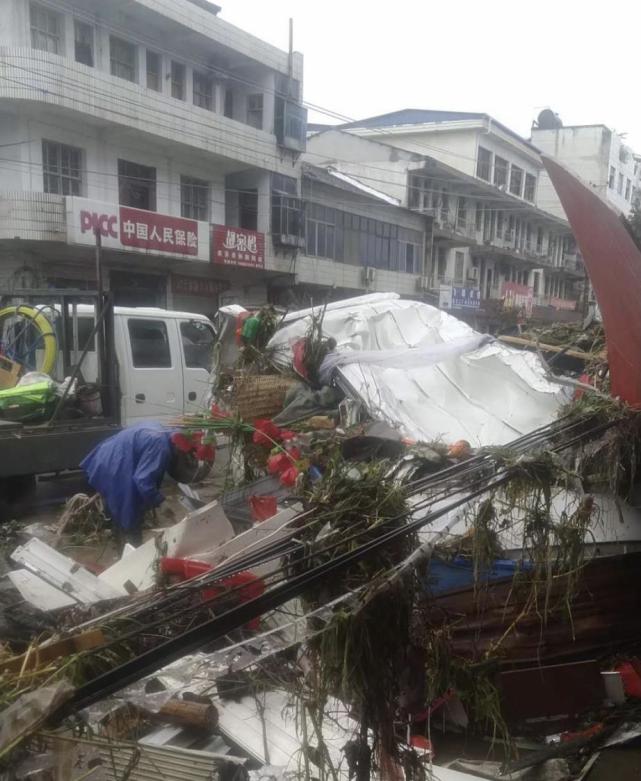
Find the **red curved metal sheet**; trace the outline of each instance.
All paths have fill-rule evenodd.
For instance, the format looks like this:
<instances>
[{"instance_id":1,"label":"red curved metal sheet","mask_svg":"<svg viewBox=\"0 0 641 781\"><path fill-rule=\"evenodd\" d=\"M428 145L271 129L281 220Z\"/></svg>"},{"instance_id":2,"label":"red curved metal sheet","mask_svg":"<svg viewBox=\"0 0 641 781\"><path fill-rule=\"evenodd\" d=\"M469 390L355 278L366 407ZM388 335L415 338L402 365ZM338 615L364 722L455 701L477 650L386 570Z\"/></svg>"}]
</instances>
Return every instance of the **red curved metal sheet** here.
<instances>
[{"instance_id":1,"label":"red curved metal sheet","mask_svg":"<svg viewBox=\"0 0 641 781\"><path fill-rule=\"evenodd\" d=\"M543 155L543 162L564 208L585 263L601 311L606 336L611 380L612 394L635 406L641 406L641 254L622 223L620 216L579 180L554 160Z\"/></svg>"}]
</instances>

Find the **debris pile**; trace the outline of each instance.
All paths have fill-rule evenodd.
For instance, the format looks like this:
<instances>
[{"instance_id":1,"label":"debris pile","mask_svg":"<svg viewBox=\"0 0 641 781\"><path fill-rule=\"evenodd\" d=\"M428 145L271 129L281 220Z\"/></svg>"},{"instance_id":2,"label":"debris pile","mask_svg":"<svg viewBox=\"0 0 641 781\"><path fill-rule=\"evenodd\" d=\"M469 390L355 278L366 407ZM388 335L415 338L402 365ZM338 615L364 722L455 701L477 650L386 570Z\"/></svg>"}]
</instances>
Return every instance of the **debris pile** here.
<instances>
[{"instance_id":1,"label":"debris pile","mask_svg":"<svg viewBox=\"0 0 641 781\"><path fill-rule=\"evenodd\" d=\"M373 295L279 317L270 307L251 315L237 306L222 310L209 410L181 420L185 447L227 450L223 492L96 575L36 538L12 551L11 581L35 614L30 631L0 650L0 706L4 709L0 756L17 766L61 767L70 757L91 771L79 748L110 778L143 778L150 767L173 767L176 779L218 774L313 778L427 777L435 761L444 779L489 778L537 767L542 777L573 778L603 750L641 735L641 517L635 508L640 435L639 414L606 396L556 380L539 356L482 336L438 309L391 295ZM66 510L65 523L94 524L98 506L81 501Z\"/></svg>"}]
</instances>

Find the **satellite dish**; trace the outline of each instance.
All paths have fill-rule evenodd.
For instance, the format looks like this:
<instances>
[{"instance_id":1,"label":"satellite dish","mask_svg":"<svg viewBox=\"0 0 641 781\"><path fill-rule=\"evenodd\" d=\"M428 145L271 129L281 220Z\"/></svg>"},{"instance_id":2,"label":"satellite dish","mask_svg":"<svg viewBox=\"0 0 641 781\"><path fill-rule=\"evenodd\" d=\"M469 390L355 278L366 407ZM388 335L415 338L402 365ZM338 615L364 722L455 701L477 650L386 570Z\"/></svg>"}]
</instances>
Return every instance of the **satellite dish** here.
<instances>
[{"instance_id":1,"label":"satellite dish","mask_svg":"<svg viewBox=\"0 0 641 781\"><path fill-rule=\"evenodd\" d=\"M563 127L563 124L558 114L557 114L550 109L544 109L539 114L537 120L537 125L539 129L557 129Z\"/></svg>"}]
</instances>

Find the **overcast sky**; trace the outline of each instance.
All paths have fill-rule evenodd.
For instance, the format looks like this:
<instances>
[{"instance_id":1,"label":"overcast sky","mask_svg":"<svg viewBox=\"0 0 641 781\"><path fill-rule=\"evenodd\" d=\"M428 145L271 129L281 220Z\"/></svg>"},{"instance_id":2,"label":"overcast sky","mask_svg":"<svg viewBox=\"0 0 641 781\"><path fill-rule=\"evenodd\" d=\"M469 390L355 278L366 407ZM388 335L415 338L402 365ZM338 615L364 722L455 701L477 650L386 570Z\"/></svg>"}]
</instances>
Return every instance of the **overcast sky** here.
<instances>
[{"instance_id":1,"label":"overcast sky","mask_svg":"<svg viewBox=\"0 0 641 781\"><path fill-rule=\"evenodd\" d=\"M630 0L531 0L527 3L517 0L398 0L382 3L361 0L216 0L222 7L221 17L281 48L287 49L289 16L293 17L295 47L305 58L304 100L326 110L356 119L408 107L485 112L527 137L532 121L542 108L550 107L558 113L565 124L604 124L627 135L628 143L641 153L641 106L639 83L641 56L641 3ZM332 122L332 117L313 114L309 120Z\"/></svg>"}]
</instances>

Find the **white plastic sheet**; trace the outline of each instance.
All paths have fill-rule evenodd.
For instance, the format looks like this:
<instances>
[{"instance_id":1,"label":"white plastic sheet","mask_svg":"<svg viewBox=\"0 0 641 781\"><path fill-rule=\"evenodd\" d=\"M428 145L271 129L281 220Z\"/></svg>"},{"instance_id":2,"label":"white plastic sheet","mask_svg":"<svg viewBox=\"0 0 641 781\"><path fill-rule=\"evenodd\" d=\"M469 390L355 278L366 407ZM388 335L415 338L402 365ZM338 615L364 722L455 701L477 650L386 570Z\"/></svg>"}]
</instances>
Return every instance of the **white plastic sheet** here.
<instances>
[{"instance_id":1,"label":"white plastic sheet","mask_svg":"<svg viewBox=\"0 0 641 781\"><path fill-rule=\"evenodd\" d=\"M349 355L353 362L338 368L336 374L366 405L371 414L398 428L405 436L421 441L466 439L474 446L501 445L552 421L568 395L568 390L548 379L544 368L537 356L498 343L484 344L480 334L447 313L421 302L401 300L392 293L373 298L368 296L342 302L334 308L328 307L323 320L323 333L337 341L336 353ZM276 359L285 364L291 361L291 345L306 333L310 320L309 310L304 313L290 313L285 326L276 333L270 344L278 350ZM386 353L396 356L392 364L357 361L360 351ZM407 359L398 357L406 350ZM432 357L421 361L421 355ZM475 338L480 344L474 349Z\"/></svg>"}]
</instances>

